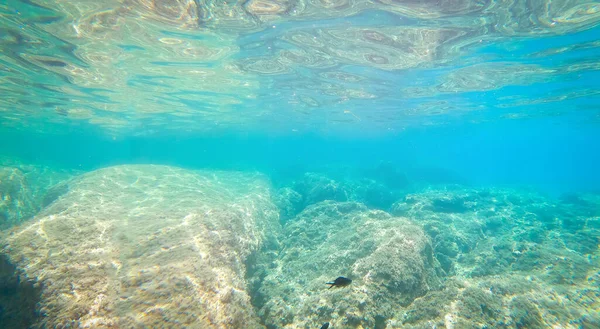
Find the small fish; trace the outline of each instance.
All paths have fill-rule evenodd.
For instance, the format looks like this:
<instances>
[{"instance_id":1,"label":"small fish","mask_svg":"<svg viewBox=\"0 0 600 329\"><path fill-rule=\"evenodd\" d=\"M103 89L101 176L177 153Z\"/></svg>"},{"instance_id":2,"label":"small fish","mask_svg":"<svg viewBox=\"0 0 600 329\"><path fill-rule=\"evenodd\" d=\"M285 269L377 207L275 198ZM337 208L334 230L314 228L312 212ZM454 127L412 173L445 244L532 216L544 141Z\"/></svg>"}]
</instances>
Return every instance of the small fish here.
<instances>
[{"instance_id":1,"label":"small fish","mask_svg":"<svg viewBox=\"0 0 600 329\"><path fill-rule=\"evenodd\" d=\"M329 327L329 322L325 322L327 323L324 323L320 329L328 329Z\"/></svg>"},{"instance_id":2,"label":"small fish","mask_svg":"<svg viewBox=\"0 0 600 329\"><path fill-rule=\"evenodd\" d=\"M352 282L352 280L348 278L342 277L338 277L332 282L327 282L326 284L332 285L328 288L330 289L335 286L336 287L344 287L350 285Z\"/></svg>"}]
</instances>

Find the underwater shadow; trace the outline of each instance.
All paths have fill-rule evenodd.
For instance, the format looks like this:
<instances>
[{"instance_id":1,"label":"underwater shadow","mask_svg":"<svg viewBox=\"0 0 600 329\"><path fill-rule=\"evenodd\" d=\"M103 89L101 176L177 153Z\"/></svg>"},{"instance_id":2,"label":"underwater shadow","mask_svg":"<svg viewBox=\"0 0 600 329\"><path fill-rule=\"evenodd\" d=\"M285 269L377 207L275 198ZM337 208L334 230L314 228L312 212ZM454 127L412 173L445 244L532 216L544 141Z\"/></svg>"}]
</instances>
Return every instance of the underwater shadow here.
<instances>
[{"instance_id":1,"label":"underwater shadow","mask_svg":"<svg viewBox=\"0 0 600 329\"><path fill-rule=\"evenodd\" d=\"M36 287L32 282L26 281L22 281L19 277L17 269L9 260L7 256L0 254L0 329L22 329L30 328L37 321L39 316L37 307L41 297L41 287Z\"/></svg>"}]
</instances>

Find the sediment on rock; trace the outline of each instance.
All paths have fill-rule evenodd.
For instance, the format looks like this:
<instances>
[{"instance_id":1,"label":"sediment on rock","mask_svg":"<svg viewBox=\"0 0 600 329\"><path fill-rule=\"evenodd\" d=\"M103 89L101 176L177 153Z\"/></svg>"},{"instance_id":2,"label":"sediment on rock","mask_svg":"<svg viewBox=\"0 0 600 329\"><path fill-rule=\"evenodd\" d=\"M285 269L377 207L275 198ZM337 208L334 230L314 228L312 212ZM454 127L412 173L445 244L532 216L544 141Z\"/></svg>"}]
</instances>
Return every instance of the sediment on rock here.
<instances>
[{"instance_id":1,"label":"sediment on rock","mask_svg":"<svg viewBox=\"0 0 600 329\"><path fill-rule=\"evenodd\" d=\"M34 201L33 195L24 173L20 169L12 167L0 167L0 229L4 229L17 224L28 218L32 217L37 210Z\"/></svg>"},{"instance_id":2,"label":"sediment on rock","mask_svg":"<svg viewBox=\"0 0 600 329\"><path fill-rule=\"evenodd\" d=\"M12 230L3 240L3 251L23 274L23 279L42 285L40 309L43 316L37 326L51 328L79 327L84 328L131 328L154 327L185 328L263 328L254 314L246 288L245 263L247 257L278 231L277 210L270 200L270 185L262 175L219 172L193 172L165 166L133 165L106 168L83 175L69 183L69 190L40 213L34 220Z\"/></svg>"},{"instance_id":3,"label":"sediment on rock","mask_svg":"<svg viewBox=\"0 0 600 329\"><path fill-rule=\"evenodd\" d=\"M0 157L0 230L4 230L24 222L32 218L43 208L55 200L69 188L65 182L73 176L73 171L60 169L56 169L40 165L32 165L23 163L19 161Z\"/></svg>"},{"instance_id":4,"label":"sediment on rock","mask_svg":"<svg viewBox=\"0 0 600 329\"><path fill-rule=\"evenodd\" d=\"M324 322L333 321L338 328L378 327L389 318L395 316L399 306L408 305L416 298L425 294L433 287L439 286L440 280L436 273L437 266L433 257L430 241L421 228L407 219L393 217L383 211L371 210L359 203L326 201L309 207L286 225L281 239L282 248L277 256L272 258L270 267L265 265L263 282L254 294L255 299L262 301L257 305L259 314L268 328L317 328ZM349 287L328 289L327 283L338 276L345 276L354 280Z\"/></svg>"}]
</instances>

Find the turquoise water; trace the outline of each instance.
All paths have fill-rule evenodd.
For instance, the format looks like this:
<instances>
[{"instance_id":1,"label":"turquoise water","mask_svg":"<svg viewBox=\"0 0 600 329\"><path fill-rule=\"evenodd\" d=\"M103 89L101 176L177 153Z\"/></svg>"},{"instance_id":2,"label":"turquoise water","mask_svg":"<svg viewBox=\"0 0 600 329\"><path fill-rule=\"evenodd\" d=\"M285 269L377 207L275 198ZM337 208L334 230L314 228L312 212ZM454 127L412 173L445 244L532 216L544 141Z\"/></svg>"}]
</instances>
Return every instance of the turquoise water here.
<instances>
[{"instance_id":1,"label":"turquoise water","mask_svg":"<svg viewBox=\"0 0 600 329\"><path fill-rule=\"evenodd\" d=\"M257 0L239 1L177 0L86 1L7 0L0 3L0 247L0 328L320 328L326 323L335 328L600 328L600 250L600 88L600 4L590 0L536 1ZM354 279L350 286L328 290L326 284L340 275Z\"/></svg>"}]
</instances>

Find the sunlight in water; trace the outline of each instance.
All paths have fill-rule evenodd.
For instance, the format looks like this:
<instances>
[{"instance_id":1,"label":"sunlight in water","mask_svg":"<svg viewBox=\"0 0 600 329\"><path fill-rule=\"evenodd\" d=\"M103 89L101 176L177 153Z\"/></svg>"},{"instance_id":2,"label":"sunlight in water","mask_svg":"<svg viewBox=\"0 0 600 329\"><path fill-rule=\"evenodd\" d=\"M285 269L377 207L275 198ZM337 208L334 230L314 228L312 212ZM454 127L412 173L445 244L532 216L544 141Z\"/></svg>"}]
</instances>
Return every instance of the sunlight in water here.
<instances>
[{"instance_id":1,"label":"sunlight in water","mask_svg":"<svg viewBox=\"0 0 600 329\"><path fill-rule=\"evenodd\" d=\"M239 127L258 130L306 131L317 125L330 129L399 130L411 125L443 124L459 116L478 122L478 112L487 111L487 120L566 114L557 102L598 95L597 89L584 82L569 90L552 83L599 70L596 26L600 20L600 4L587 0L521 1L271 0L225 1L194 0L68 1L35 0L31 2L11 0L1 6L2 34L0 41L2 68L1 125L42 130L52 129L40 121L79 126L96 125L113 135L123 133L148 134L161 130L201 132ZM512 86L533 91L519 99L503 99L503 89ZM552 97L537 91L538 83L553 89ZM482 96L491 100L486 107L478 103Z\"/></svg>"},{"instance_id":2,"label":"sunlight in water","mask_svg":"<svg viewBox=\"0 0 600 329\"><path fill-rule=\"evenodd\" d=\"M50 328L323 329L583 329L600 328L600 3L596 0L0 0L0 329Z\"/></svg>"}]
</instances>

